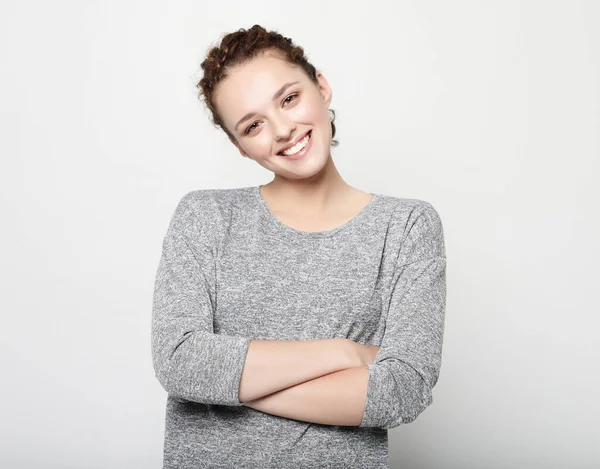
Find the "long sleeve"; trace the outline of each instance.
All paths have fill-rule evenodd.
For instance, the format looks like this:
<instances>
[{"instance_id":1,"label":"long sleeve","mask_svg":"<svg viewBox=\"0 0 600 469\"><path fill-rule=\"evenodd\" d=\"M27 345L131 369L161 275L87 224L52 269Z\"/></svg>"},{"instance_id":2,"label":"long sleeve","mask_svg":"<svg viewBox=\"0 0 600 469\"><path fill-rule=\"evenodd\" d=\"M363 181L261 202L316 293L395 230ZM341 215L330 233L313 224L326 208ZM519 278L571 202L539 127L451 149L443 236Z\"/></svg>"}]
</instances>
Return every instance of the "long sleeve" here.
<instances>
[{"instance_id":1,"label":"long sleeve","mask_svg":"<svg viewBox=\"0 0 600 469\"><path fill-rule=\"evenodd\" d=\"M365 410L359 427L376 427L388 429L412 422L428 406L433 402L432 390L438 380L441 364L446 296L446 258L443 228L439 215L430 203L423 201L407 216L405 236L399 251L382 342L374 363L369 366L368 388Z\"/></svg>"},{"instance_id":2,"label":"long sleeve","mask_svg":"<svg viewBox=\"0 0 600 469\"><path fill-rule=\"evenodd\" d=\"M178 399L208 404L241 406L238 396L241 377L251 338L217 334L213 333L213 299L210 288L214 285L214 262L211 241L215 236L210 231L212 225L204 220L210 219L203 211L204 191L193 191L183 196L176 208L164 239L154 289L151 335L152 358L156 378L168 394Z\"/></svg>"}]
</instances>

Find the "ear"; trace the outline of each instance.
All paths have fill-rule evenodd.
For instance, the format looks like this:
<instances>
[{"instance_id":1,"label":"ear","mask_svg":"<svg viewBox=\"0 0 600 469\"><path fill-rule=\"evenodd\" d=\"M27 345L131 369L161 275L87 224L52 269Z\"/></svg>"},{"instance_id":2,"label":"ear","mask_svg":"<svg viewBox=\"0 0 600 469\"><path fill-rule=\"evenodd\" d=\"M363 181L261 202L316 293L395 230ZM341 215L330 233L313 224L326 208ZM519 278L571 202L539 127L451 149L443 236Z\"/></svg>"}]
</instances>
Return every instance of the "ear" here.
<instances>
[{"instance_id":1,"label":"ear","mask_svg":"<svg viewBox=\"0 0 600 469\"><path fill-rule=\"evenodd\" d=\"M322 72L317 72L317 78L319 83L318 86L320 92L327 107L329 107L332 99L332 90Z\"/></svg>"}]
</instances>

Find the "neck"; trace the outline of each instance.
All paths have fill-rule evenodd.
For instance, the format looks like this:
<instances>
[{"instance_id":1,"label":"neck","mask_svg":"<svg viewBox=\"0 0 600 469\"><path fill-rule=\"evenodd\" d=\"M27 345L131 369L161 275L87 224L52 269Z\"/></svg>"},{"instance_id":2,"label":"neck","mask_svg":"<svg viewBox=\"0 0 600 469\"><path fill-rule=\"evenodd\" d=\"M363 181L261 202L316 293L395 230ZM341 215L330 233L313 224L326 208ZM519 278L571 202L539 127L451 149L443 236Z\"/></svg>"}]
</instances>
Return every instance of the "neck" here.
<instances>
[{"instance_id":1,"label":"neck","mask_svg":"<svg viewBox=\"0 0 600 469\"><path fill-rule=\"evenodd\" d=\"M261 191L264 197L269 199L271 207L276 211L284 213L315 215L327 212L344 201L355 190L344 181L330 157L326 166L318 173L310 177L298 179L288 179L276 174L272 181L262 186Z\"/></svg>"}]
</instances>

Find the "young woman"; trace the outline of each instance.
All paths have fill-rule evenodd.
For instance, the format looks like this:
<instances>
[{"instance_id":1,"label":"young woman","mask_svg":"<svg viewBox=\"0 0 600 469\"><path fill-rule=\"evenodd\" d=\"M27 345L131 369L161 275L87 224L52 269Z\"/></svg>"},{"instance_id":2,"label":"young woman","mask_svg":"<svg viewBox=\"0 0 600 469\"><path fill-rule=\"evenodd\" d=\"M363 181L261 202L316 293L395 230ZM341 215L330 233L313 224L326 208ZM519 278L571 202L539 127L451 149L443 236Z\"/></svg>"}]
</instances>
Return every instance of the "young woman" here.
<instances>
[{"instance_id":1,"label":"young woman","mask_svg":"<svg viewBox=\"0 0 600 469\"><path fill-rule=\"evenodd\" d=\"M152 325L152 357L157 378L167 392L164 468L384 468L388 467L388 429L413 421L432 401L432 392L440 372L446 296L446 261L442 223L436 210L426 201L365 192L346 184L336 169L329 147L336 146L334 118L330 120L331 89L323 74L307 61L302 48L279 34L256 25L224 36L202 63L204 74L197 87L217 126L221 128L244 157L250 158L274 174L269 184L233 189L201 189L184 194L175 210L165 236L155 284Z\"/></svg>"}]
</instances>

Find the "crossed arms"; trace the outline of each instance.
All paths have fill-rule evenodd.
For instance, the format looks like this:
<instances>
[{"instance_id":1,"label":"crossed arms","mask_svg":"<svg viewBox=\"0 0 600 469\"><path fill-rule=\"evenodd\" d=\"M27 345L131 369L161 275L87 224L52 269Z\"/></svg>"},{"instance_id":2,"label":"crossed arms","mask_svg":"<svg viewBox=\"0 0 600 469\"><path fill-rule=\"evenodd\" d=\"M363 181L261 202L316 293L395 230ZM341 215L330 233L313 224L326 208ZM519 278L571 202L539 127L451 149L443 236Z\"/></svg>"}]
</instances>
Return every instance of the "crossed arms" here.
<instances>
[{"instance_id":1,"label":"crossed arms","mask_svg":"<svg viewBox=\"0 0 600 469\"><path fill-rule=\"evenodd\" d=\"M251 341L241 378L239 392L239 398L243 405L271 414L293 419L331 425L342 425L357 426L361 423L364 413L368 380L368 365L374 362L379 346L365 346L346 339L325 339L301 341L256 340Z\"/></svg>"}]
</instances>

